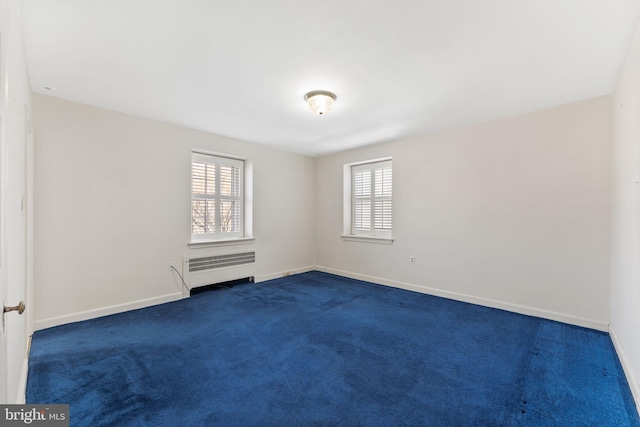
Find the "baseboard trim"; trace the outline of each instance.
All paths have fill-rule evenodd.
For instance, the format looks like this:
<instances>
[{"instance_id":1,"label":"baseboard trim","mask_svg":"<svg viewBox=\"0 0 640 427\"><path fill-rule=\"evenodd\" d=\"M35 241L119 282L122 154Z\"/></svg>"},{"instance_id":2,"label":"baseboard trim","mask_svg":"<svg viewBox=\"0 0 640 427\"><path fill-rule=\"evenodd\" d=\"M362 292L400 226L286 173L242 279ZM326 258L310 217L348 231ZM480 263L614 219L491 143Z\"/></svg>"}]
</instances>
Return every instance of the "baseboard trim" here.
<instances>
[{"instance_id":1,"label":"baseboard trim","mask_svg":"<svg viewBox=\"0 0 640 427\"><path fill-rule=\"evenodd\" d=\"M256 283L275 279L292 275L299 274L311 271L316 270L316 267L312 266L304 267L282 272L275 273L262 275L256 277Z\"/></svg>"},{"instance_id":2,"label":"baseboard trim","mask_svg":"<svg viewBox=\"0 0 640 427\"><path fill-rule=\"evenodd\" d=\"M84 311L76 313L34 321L34 328L36 331L56 326L90 319L119 313L152 306L175 301L189 297L180 292L130 302Z\"/></svg>"},{"instance_id":3,"label":"baseboard trim","mask_svg":"<svg viewBox=\"0 0 640 427\"><path fill-rule=\"evenodd\" d=\"M105 307L44 319L34 321L34 328L35 331L61 325L90 319L128 311L179 300L190 296L180 292L176 292L171 294ZM315 270L315 266L307 266L287 271L256 276L254 279L256 283L283 277L289 275L298 274Z\"/></svg>"},{"instance_id":4,"label":"baseboard trim","mask_svg":"<svg viewBox=\"0 0 640 427\"><path fill-rule=\"evenodd\" d=\"M632 369L632 368L623 346L618 337L612 324L609 328L609 333L622 366L634 399L637 411L640 413L640 384Z\"/></svg>"},{"instance_id":5,"label":"baseboard trim","mask_svg":"<svg viewBox=\"0 0 640 427\"><path fill-rule=\"evenodd\" d=\"M589 328L607 332L611 331L609 325L605 323L537 308L495 300L408 283L397 281L321 266L307 266L287 271L261 275L255 277L256 283L275 279L290 275L303 273L315 270L337 275L417 292L509 311ZM188 297L180 292L96 309L34 321L34 329L39 330L60 325L128 311L179 300Z\"/></svg>"},{"instance_id":6,"label":"baseboard trim","mask_svg":"<svg viewBox=\"0 0 640 427\"><path fill-rule=\"evenodd\" d=\"M537 308L495 300L454 292L408 283L385 279L316 265L315 270L337 275L403 289L455 300L513 312L517 313L561 322L606 332L609 330L609 325L605 323Z\"/></svg>"}]
</instances>

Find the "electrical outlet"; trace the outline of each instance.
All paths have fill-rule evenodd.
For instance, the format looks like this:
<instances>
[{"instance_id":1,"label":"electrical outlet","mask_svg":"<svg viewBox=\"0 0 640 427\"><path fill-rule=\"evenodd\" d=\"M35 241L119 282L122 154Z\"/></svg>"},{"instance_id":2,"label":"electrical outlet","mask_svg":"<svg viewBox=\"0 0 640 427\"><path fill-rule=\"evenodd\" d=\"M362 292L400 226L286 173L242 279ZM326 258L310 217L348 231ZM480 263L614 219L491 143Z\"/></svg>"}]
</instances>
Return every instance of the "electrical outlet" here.
<instances>
[{"instance_id":1,"label":"electrical outlet","mask_svg":"<svg viewBox=\"0 0 640 427\"><path fill-rule=\"evenodd\" d=\"M415 264L415 256L410 256L409 261L410 264L413 265Z\"/></svg>"}]
</instances>

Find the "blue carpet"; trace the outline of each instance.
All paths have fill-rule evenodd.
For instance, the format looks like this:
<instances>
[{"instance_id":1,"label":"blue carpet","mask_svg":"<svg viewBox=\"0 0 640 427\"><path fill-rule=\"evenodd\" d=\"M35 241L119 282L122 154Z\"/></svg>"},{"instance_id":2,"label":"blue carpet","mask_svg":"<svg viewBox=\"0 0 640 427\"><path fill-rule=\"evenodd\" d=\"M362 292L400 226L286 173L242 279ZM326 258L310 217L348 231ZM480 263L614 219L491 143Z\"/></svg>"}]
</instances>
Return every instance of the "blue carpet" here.
<instances>
[{"instance_id":1,"label":"blue carpet","mask_svg":"<svg viewBox=\"0 0 640 427\"><path fill-rule=\"evenodd\" d=\"M621 367L608 334L574 326L315 272L205 293L181 301L39 331L33 335L27 390L27 403L70 403L72 426L309 426L332 425L396 426L640 426L640 421Z\"/></svg>"}]
</instances>

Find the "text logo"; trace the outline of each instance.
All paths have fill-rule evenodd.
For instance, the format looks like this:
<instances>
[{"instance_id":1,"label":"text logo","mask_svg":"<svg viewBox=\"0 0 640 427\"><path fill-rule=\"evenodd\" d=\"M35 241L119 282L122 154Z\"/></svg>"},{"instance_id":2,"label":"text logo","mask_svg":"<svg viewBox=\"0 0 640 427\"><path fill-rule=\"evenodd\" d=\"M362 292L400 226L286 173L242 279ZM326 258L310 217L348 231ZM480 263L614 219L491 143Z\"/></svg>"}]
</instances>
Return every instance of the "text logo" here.
<instances>
[{"instance_id":1,"label":"text logo","mask_svg":"<svg viewBox=\"0 0 640 427\"><path fill-rule=\"evenodd\" d=\"M63 404L53 404L49 405L39 404L35 405L31 404L25 405L0 405L0 426L15 426L24 425L43 427L69 427L69 405Z\"/></svg>"}]
</instances>

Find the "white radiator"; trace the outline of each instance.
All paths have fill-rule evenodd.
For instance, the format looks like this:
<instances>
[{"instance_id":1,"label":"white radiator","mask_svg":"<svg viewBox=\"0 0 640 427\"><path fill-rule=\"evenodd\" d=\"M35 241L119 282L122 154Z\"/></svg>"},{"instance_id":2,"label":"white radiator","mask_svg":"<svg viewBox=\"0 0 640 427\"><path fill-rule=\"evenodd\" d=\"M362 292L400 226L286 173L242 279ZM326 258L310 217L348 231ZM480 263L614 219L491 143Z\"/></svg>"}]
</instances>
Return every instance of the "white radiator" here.
<instances>
[{"instance_id":1,"label":"white radiator","mask_svg":"<svg viewBox=\"0 0 640 427\"><path fill-rule=\"evenodd\" d=\"M256 262L256 251L242 251L244 252L223 253L193 257L183 257L183 276L190 288L219 283L232 280L247 278L253 278L257 275Z\"/></svg>"}]
</instances>

